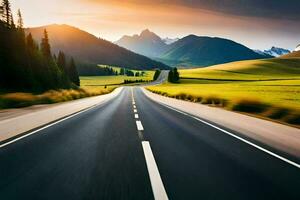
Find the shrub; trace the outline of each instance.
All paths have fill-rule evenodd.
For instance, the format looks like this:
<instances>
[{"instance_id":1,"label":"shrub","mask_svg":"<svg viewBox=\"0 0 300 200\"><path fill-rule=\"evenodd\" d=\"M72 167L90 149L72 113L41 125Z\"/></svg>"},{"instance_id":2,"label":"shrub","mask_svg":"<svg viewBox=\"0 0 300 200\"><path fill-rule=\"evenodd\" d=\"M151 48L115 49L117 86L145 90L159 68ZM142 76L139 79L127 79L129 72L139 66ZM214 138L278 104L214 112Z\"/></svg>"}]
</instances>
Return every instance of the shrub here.
<instances>
[{"instance_id":1,"label":"shrub","mask_svg":"<svg viewBox=\"0 0 300 200\"><path fill-rule=\"evenodd\" d=\"M232 106L232 110L236 111L252 113L261 113L265 111L269 106L269 105L263 103L257 100L243 99L236 101Z\"/></svg>"},{"instance_id":2,"label":"shrub","mask_svg":"<svg viewBox=\"0 0 300 200\"><path fill-rule=\"evenodd\" d=\"M270 108L265 115L265 116L270 118L273 119L281 119L287 115L289 114L290 110L286 108Z\"/></svg>"},{"instance_id":3,"label":"shrub","mask_svg":"<svg viewBox=\"0 0 300 200\"><path fill-rule=\"evenodd\" d=\"M283 121L284 121L291 124L300 125L300 111L296 112L296 111L293 112L288 115L288 116L283 119Z\"/></svg>"}]
</instances>

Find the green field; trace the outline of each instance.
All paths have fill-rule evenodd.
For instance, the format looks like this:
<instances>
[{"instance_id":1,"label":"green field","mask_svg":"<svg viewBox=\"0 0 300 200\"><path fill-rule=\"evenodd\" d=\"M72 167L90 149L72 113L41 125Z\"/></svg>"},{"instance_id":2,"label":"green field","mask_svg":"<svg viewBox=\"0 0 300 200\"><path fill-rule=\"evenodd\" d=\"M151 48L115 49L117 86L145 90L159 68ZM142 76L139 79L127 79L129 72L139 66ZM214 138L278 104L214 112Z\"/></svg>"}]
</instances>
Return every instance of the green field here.
<instances>
[{"instance_id":1,"label":"green field","mask_svg":"<svg viewBox=\"0 0 300 200\"><path fill-rule=\"evenodd\" d=\"M82 88L91 89L100 89L106 87L104 86L111 87L116 87L124 84L124 80L136 80L151 81L153 80L154 72L155 71L145 71L145 76L133 77L121 75L115 76L82 76L80 77L81 85Z\"/></svg>"},{"instance_id":2,"label":"green field","mask_svg":"<svg viewBox=\"0 0 300 200\"><path fill-rule=\"evenodd\" d=\"M257 60L237 62L213 66L213 67L184 70L180 70L180 84L175 84L167 83L157 86L147 87L152 91L173 97L179 96L181 95L186 96L190 95L189 99L200 99L200 101L205 101L205 99L223 99L229 105L233 106L236 102L245 100L253 102L260 102L273 108L287 108L296 112L300 110L300 58L294 58L292 59L275 59Z\"/></svg>"}]
</instances>

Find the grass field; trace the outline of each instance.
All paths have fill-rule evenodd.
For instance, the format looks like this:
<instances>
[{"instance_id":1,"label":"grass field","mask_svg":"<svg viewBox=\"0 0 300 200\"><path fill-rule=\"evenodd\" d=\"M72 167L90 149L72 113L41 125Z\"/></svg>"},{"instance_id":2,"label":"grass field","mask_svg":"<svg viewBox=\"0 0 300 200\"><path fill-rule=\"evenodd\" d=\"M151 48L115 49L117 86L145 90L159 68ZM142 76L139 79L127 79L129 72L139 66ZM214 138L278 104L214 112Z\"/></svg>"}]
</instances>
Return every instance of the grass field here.
<instances>
[{"instance_id":1,"label":"grass field","mask_svg":"<svg viewBox=\"0 0 300 200\"><path fill-rule=\"evenodd\" d=\"M105 84L108 87L116 87L120 85L123 85L125 79L126 80L132 80L132 81L136 80L151 81L153 80L154 72L155 71L145 71L145 75L144 76L136 77L131 77L122 75L116 76L81 76L80 78L81 82L81 86L82 88L91 89L95 89L99 88L100 89L104 88Z\"/></svg>"},{"instance_id":2,"label":"grass field","mask_svg":"<svg viewBox=\"0 0 300 200\"><path fill-rule=\"evenodd\" d=\"M179 96L183 96L189 100L198 101L204 103L214 103L210 100L214 100L226 104L226 108L234 110L236 106L242 102L250 104L256 103L270 109L263 109L259 112L267 111L271 113L270 108L278 110L279 109L289 110L289 113L300 114L300 59L295 58L291 59L278 59L258 60L237 62L214 66L206 68L202 68L186 70L180 70L180 75L181 79L179 84L164 83L163 85L147 87L152 91L168 96L180 98Z\"/></svg>"}]
</instances>

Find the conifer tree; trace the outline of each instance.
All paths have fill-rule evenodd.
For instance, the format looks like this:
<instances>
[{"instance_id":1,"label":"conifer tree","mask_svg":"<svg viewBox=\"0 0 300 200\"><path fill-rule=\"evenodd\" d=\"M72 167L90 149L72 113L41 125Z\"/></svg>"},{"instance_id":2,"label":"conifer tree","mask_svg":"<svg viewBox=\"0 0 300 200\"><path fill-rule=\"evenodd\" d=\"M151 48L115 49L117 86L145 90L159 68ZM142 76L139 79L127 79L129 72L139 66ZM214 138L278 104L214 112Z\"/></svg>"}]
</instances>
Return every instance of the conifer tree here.
<instances>
[{"instance_id":1,"label":"conifer tree","mask_svg":"<svg viewBox=\"0 0 300 200\"><path fill-rule=\"evenodd\" d=\"M57 58L57 64L61 71L65 73L67 70L67 68L65 54L61 51L60 50Z\"/></svg>"},{"instance_id":2,"label":"conifer tree","mask_svg":"<svg viewBox=\"0 0 300 200\"><path fill-rule=\"evenodd\" d=\"M72 57L68 68L68 74L69 78L75 85L80 86L80 81L77 69L75 63L74 59Z\"/></svg>"},{"instance_id":3,"label":"conifer tree","mask_svg":"<svg viewBox=\"0 0 300 200\"><path fill-rule=\"evenodd\" d=\"M1 17L4 22L5 22L6 26L10 28L14 24L13 21L11 9L11 5L9 1L10 0L2 0L1 8L2 12L2 16Z\"/></svg>"},{"instance_id":4,"label":"conifer tree","mask_svg":"<svg viewBox=\"0 0 300 200\"><path fill-rule=\"evenodd\" d=\"M44 33L44 37L42 39L41 45L41 49L42 53L46 59L50 59L52 58L51 53L51 48L49 43L49 39L47 30L45 28Z\"/></svg>"},{"instance_id":5,"label":"conifer tree","mask_svg":"<svg viewBox=\"0 0 300 200\"><path fill-rule=\"evenodd\" d=\"M24 24L22 16L20 9L18 9L17 16L18 16L17 27L19 29L23 29Z\"/></svg>"}]
</instances>

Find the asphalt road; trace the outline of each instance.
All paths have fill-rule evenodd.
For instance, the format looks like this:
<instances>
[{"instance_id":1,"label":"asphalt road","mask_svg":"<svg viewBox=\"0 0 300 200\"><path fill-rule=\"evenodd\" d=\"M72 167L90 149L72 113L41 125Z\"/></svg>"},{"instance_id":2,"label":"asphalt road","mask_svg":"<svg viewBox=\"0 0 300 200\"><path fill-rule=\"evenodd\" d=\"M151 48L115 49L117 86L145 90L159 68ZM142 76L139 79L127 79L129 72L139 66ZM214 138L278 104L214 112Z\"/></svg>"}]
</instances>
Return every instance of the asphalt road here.
<instances>
[{"instance_id":1,"label":"asphalt road","mask_svg":"<svg viewBox=\"0 0 300 200\"><path fill-rule=\"evenodd\" d=\"M112 100L40 131L6 146L0 148L0 200L23 199L119 199L165 199L167 194L169 199L286 199L300 199L300 169L207 125L188 116L170 109L151 100L145 96L141 89L137 88L132 89L128 87Z\"/></svg>"}]
</instances>

